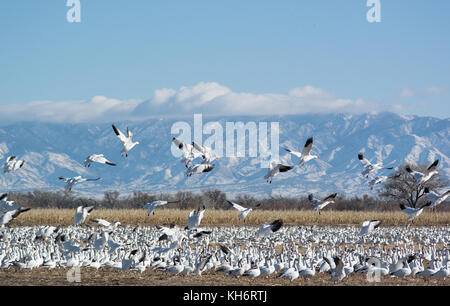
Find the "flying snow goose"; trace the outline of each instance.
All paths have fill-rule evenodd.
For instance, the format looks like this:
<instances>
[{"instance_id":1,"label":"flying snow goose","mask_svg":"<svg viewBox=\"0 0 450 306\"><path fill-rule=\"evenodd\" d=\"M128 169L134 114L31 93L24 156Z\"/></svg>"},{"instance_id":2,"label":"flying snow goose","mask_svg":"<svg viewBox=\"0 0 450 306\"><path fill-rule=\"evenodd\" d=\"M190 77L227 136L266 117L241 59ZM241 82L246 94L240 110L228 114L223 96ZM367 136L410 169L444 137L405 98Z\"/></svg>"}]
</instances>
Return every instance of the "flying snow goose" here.
<instances>
[{"instance_id":1,"label":"flying snow goose","mask_svg":"<svg viewBox=\"0 0 450 306\"><path fill-rule=\"evenodd\" d=\"M180 201L164 201L158 200L156 201L155 201L148 203L143 206L144 209L148 209L147 212L148 216L153 213L154 216L154 211L156 207L165 205L173 203L177 203Z\"/></svg>"},{"instance_id":2,"label":"flying snow goose","mask_svg":"<svg viewBox=\"0 0 450 306\"><path fill-rule=\"evenodd\" d=\"M201 157L203 158L203 163L209 164L210 163L215 160L219 158L218 156L214 155L211 148L205 146L201 146L197 144L194 142L192 142L192 146L198 151L201 153Z\"/></svg>"},{"instance_id":3,"label":"flying snow goose","mask_svg":"<svg viewBox=\"0 0 450 306\"><path fill-rule=\"evenodd\" d=\"M338 193L334 193L321 200L314 199L314 195L313 194L309 194L308 199L313 205L314 206L313 210L318 211L320 215L320 211L328 205L332 203L335 203L334 199L336 198L337 194Z\"/></svg>"},{"instance_id":4,"label":"flying snow goose","mask_svg":"<svg viewBox=\"0 0 450 306\"><path fill-rule=\"evenodd\" d=\"M4 165L4 173L7 173L15 171L19 169L24 165L25 161L16 159L16 156L9 156L6 160L5 164Z\"/></svg>"},{"instance_id":5,"label":"flying snow goose","mask_svg":"<svg viewBox=\"0 0 450 306\"><path fill-rule=\"evenodd\" d=\"M22 208L21 206L15 204L15 201L8 201L7 198L7 193L5 193L0 196L0 210L10 211Z\"/></svg>"},{"instance_id":6,"label":"flying snow goose","mask_svg":"<svg viewBox=\"0 0 450 306\"><path fill-rule=\"evenodd\" d=\"M319 157L318 156L310 154L313 144L313 137L311 137L307 139L307 140L302 151L303 152L298 152L285 148L285 150L291 154L296 156L300 158L300 162L299 162L298 166L301 167L307 162L313 159L317 159Z\"/></svg>"},{"instance_id":7,"label":"flying snow goose","mask_svg":"<svg viewBox=\"0 0 450 306\"><path fill-rule=\"evenodd\" d=\"M264 178L267 182L271 183L273 178L274 177L279 173L287 172L288 171L294 168L292 167L294 166L288 166L281 164L276 161L271 161L267 174Z\"/></svg>"},{"instance_id":8,"label":"flying snow goose","mask_svg":"<svg viewBox=\"0 0 450 306\"><path fill-rule=\"evenodd\" d=\"M416 186L425 184L428 180L430 180L433 175L438 174L438 172L436 168L440 160L436 160L426 169L425 173L424 173L417 171L412 170L409 165L404 169L411 175L415 178L415 184Z\"/></svg>"},{"instance_id":9,"label":"flying snow goose","mask_svg":"<svg viewBox=\"0 0 450 306\"><path fill-rule=\"evenodd\" d=\"M238 204L227 200L227 201L231 206L241 212L240 213L238 216L239 219L245 219L248 214L254 209L250 207L246 208ZM258 207L262 204L258 203L255 207Z\"/></svg>"},{"instance_id":10,"label":"flying snow goose","mask_svg":"<svg viewBox=\"0 0 450 306\"><path fill-rule=\"evenodd\" d=\"M388 177L386 176L378 176L376 177L369 182L368 184L371 190L373 190L375 185L382 183L388 179Z\"/></svg>"},{"instance_id":11,"label":"flying snow goose","mask_svg":"<svg viewBox=\"0 0 450 306\"><path fill-rule=\"evenodd\" d=\"M191 211L188 217L187 225L187 229L191 230L192 229L198 228L200 224L206 209L206 208L203 204L203 206L202 210L198 209L195 209Z\"/></svg>"},{"instance_id":12,"label":"flying snow goose","mask_svg":"<svg viewBox=\"0 0 450 306\"><path fill-rule=\"evenodd\" d=\"M82 182L91 181L96 181L100 179L100 178L93 179L89 179L83 178L80 176L75 176L77 177L69 178L59 177L59 180L61 180L67 183L65 187L65 191L68 192L70 192L75 184Z\"/></svg>"},{"instance_id":13,"label":"flying snow goose","mask_svg":"<svg viewBox=\"0 0 450 306\"><path fill-rule=\"evenodd\" d=\"M403 212L409 215L408 221L412 221L422 213L424 209L425 208L431 205L433 203L430 201L420 206L422 207L416 208L408 207L403 204L400 204L400 207Z\"/></svg>"},{"instance_id":14,"label":"flying snow goose","mask_svg":"<svg viewBox=\"0 0 450 306\"><path fill-rule=\"evenodd\" d=\"M116 164L111 162L107 159L105 157L103 154L92 154L86 158L84 162L84 166L86 167L90 167L91 163L95 162L112 166L116 166Z\"/></svg>"},{"instance_id":15,"label":"flying snow goose","mask_svg":"<svg viewBox=\"0 0 450 306\"><path fill-rule=\"evenodd\" d=\"M344 264L342 260L338 257L336 256L334 257L333 258L333 263L328 257L324 257L324 259L328 264L331 267L335 267L331 269L331 275L332 275L331 279L334 281L340 281L347 276L344 268Z\"/></svg>"},{"instance_id":16,"label":"flying snow goose","mask_svg":"<svg viewBox=\"0 0 450 306\"><path fill-rule=\"evenodd\" d=\"M370 221L364 221L361 228L359 235L364 235L369 234L375 229L379 227L382 222L383 221L377 220L372 220Z\"/></svg>"},{"instance_id":17,"label":"flying snow goose","mask_svg":"<svg viewBox=\"0 0 450 306\"><path fill-rule=\"evenodd\" d=\"M358 159L359 159L363 167L363 171L361 173L364 177L368 178L370 173L375 173L379 170L382 169L386 169L391 170L394 168L392 167L383 168L383 164L384 163L380 162L376 164L373 164L366 159L363 154L364 153L359 153L358 155Z\"/></svg>"},{"instance_id":18,"label":"flying snow goose","mask_svg":"<svg viewBox=\"0 0 450 306\"><path fill-rule=\"evenodd\" d=\"M11 221L16 218L22 213L30 210L30 208L20 208L18 209L17 209L5 212L0 212L0 223L2 228Z\"/></svg>"},{"instance_id":19,"label":"flying snow goose","mask_svg":"<svg viewBox=\"0 0 450 306\"><path fill-rule=\"evenodd\" d=\"M188 177L193 175L191 174L198 174L205 173L209 172L213 170L215 166L214 164L203 164L203 163L201 164L191 165L187 170L186 174Z\"/></svg>"},{"instance_id":20,"label":"flying snow goose","mask_svg":"<svg viewBox=\"0 0 450 306\"><path fill-rule=\"evenodd\" d=\"M190 163L197 158L202 157L202 155L200 152L194 151L194 147L190 144L185 143L181 141L174 137L172 139L173 143L177 146L177 148L181 150L183 155L183 159L180 161L184 163L186 168L188 168Z\"/></svg>"},{"instance_id":21,"label":"flying snow goose","mask_svg":"<svg viewBox=\"0 0 450 306\"><path fill-rule=\"evenodd\" d=\"M102 219L91 219L90 221L98 224L104 227L110 227L117 228L121 223L118 221L116 221L112 223L106 220Z\"/></svg>"},{"instance_id":22,"label":"flying snow goose","mask_svg":"<svg viewBox=\"0 0 450 306\"><path fill-rule=\"evenodd\" d=\"M121 142L123 146L121 153L122 157L125 154L126 157L128 157L128 152L136 145L140 143L138 141L134 142L132 140L133 135L127 126L127 136L124 134L119 130L117 128L113 123L112 127L115 133Z\"/></svg>"},{"instance_id":23,"label":"flying snow goose","mask_svg":"<svg viewBox=\"0 0 450 306\"><path fill-rule=\"evenodd\" d=\"M445 201L450 194L450 190L447 191L447 192L440 194L430 190L429 189L427 186L424 190L424 194L425 192L428 199L428 200L432 201L432 203L429 208L433 208Z\"/></svg>"},{"instance_id":24,"label":"flying snow goose","mask_svg":"<svg viewBox=\"0 0 450 306\"><path fill-rule=\"evenodd\" d=\"M87 217L94 208L94 206L81 206L77 207L74 219L74 225L79 225L83 223L85 223Z\"/></svg>"},{"instance_id":25,"label":"flying snow goose","mask_svg":"<svg viewBox=\"0 0 450 306\"><path fill-rule=\"evenodd\" d=\"M276 232L282 227L283 223L284 222L280 219L278 219L272 222L267 222L261 225L257 232L257 235L265 237L271 234L272 233Z\"/></svg>"}]
</instances>

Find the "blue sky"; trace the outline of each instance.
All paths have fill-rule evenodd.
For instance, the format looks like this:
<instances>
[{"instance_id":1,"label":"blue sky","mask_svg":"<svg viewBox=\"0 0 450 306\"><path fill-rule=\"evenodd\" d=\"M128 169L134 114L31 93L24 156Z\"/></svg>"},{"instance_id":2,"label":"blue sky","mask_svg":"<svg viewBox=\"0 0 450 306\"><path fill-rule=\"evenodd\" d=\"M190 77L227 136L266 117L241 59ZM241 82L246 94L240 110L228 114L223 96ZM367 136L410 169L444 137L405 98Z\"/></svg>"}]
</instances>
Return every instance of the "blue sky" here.
<instances>
[{"instance_id":1,"label":"blue sky","mask_svg":"<svg viewBox=\"0 0 450 306\"><path fill-rule=\"evenodd\" d=\"M81 23L69 23L66 19L67 8L65 0L35 1L15 0L0 2L0 105L23 105L35 101L67 102L74 101L91 101L102 95L110 104L111 99L136 102L151 99L157 90L168 88L176 91L165 100L178 99L181 87L188 87L196 92L197 84L217 84L213 89L224 88L227 94L239 94L239 101L245 102L245 93L251 93L255 99L265 94L286 95L294 89L314 88L331 103L342 100L360 101L369 108L376 104L379 109L396 111L403 114L425 115L446 118L450 116L450 21L450 2L445 0L428 1L410 0L381 0L381 23L368 23L366 0L337 1L313 0L308 1L290 0L271 1L261 0L220 1L202 0L133 1L81 0ZM307 103L314 104L318 99L312 99ZM319 104L326 110L328 103Z\"/></svg>"}]
</instances>

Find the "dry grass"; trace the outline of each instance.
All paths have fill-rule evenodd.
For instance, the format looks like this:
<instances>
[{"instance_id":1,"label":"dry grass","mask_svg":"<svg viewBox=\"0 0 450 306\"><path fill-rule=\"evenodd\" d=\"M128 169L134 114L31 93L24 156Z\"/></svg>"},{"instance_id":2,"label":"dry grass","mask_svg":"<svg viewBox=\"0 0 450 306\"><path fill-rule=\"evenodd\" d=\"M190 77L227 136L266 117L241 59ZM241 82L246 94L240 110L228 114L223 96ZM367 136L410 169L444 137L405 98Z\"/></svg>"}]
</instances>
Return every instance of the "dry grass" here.
<instances>
[{"instance_id":1,"label":"dry grass","mask_svg":"<svg viewBox=\"0 0 450 306\"><path fill-rule=\"evenodd\" d=\"M272 211L266 210L254 211L249 214L245 220L245 223L237 218L238 212L234 210L206 210L202 223L203 226L235 225L261 225L262 223L276 219L282 219L286 225L359 225L366 220L382 220L384 226L395 225L407 225L407 215L400 211L388 212L364 211L359 212L355 211L334 211L330 210L321 212L321 214L309 210L301 211L294 210L290 211ZM158 224L169 224L174 223L180 226L186 225L188 216L190 211L186 210L164 209L156 210L155 215L147 216L145 209L114 210L110 209L94 210L88 218L101 218L110 221L120 221L122 225L131 225L152 226ZM73 223L74 214L74 210L70 209L34 209L24 213L11 223L11 226L57 225L69 225ZM421 226L439 225L442 226L450 224L450 212L443 212L435 213L428 210L414 220L414 225Z\"/></svg>"}]
</instances>

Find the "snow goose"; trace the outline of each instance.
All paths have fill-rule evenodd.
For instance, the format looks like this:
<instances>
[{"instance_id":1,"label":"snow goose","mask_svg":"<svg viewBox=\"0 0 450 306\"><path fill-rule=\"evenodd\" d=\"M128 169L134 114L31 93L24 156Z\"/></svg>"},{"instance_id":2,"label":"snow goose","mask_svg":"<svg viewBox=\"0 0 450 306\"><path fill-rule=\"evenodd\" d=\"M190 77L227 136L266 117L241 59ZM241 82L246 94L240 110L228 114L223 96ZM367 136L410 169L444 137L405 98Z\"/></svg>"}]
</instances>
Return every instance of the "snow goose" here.
<instances>
[{"instance_id":1,"label":"snow goose","mask_svg":"<svg viewBox=\"0 0 450 306\"><path fill-rule=\"evenodd\" d=\"M380 162L376 164L373 164L366 159L363 154L364 153L359 153L358 155L358 159L359 159L363 167L363 171L361 173L364 177L368 178L370 173L375 173L379 170L382 169L386 169L391 170L394 168L392 167L383 168L383 164L384 163Z\"/></svg>"},{"instance_id":2,"label":"snow goose","mask_svg":"<svg viewBox=\"0 0 450 306\"><path fill-rule=\"evenodd\" d=\"M191 230L192 229L196 229L200 224L206 209L206 208L203 204L203 207L201 211L200 208L192 210L189 215L188 218L187 225L187 229Z\"/></svg>"},{"instance_id":3,"label":"snow goose","mask_svg":"<svg viewBox=\"0 0 450 306\"><path fill-rule=\"evenodd\" d=\"M213 170L215 166L214 164L203 164L203 163L201 164L191 165L187 170L186 174L188 177L192 175L193 174L199 174L209 172Z\"/></svg>"},{"instance_id":4,"label":"snow goose","mask_svg":"<svg viewBox=\"0 0 450 306\"><path fill-rule=\"evenodd\" d=\"M375 229L379 227L382 222L383 221L377 220L372 220L370 221L364 221L361 228L359 235L364 235L369 234Z\"/></svg>"},{"instance_id":5,"label":"snow goose","mask_svg":"<svg viewBox=\"0 0 450 306\"><path fill-rule=\"evenodd\" d=\"M239 219L245 219L248 214L254 209L250 207L246 208L238 204L227 200L227 201L231 206L241 212L240 213L238 216ZM255 207L258 207L262 204L258 203Z\"/></svg>"},{"instance_id":6,"label":"snow goose","mask_svg":"<svg viewBox=\"0 0 450 306\"><path fill-rule=\"evenodd\" d=\"M422 205L421 207L417 208L408 207L403 204L400 204L400 207L403 212L409 215L408 221L412 221L422 213L424 209L432 204L432 202L431 201Z\"/></svg>"},{"instance_id":7,"label":"snow goose","mask_svg":"<svg viewBox=\"0 0 450 306\"><path fill-rule=\"evenodd\" d=\"M299 162L298 166L301 167L307 162L313 159L317 159L318 157L319 156L312 155L310 154L313 144L313 137L311 137L307 139L307 140L302 151L303 152L298 152L285 148L285 150L291 154L296 156L300 158L300 162Z\"/></svg>"},{"instance_id":8,"label":"snow goose","mask_svg":"<svg viewBox=\"0 0 450 306\"><path fill-rule=\"evenodd\" d=\"M94 206L78 206L76 210L75 216L74 219L74 225L79 225L85 223L87 217L94 208Z\"/></svg>"},{"instance_id":9,"label":"snow goose","mask_svg":"<svg viewBox=\"0 0 450 306\"><path fill-rule=\"evenodd\" d=\"M318 211L320 215L320 211L328 205L332 203L335 203L334 199L336 198L337 194L338 193L334 193L321 200L314 199L314 198L313 194L309 194L308 199L313 205L313 210Z\"/></svg>"},{"instance_id":10,"label":"snow goose","mask_svg":"<svg viewBox=\"0 0 450 306\"><path fill-rule=\"evenodd\" d=\"M10 211L2 212L0 212L0 224L2 228L11 221L16 218L22 213L30 210L30 208L18 208L20 209L15 209Z\"/></svg>"},{"instance_id":11,"label":"snow goose","mask_svg":"<svg viewBox=\"0 0 450 306\"><path fill-rule=\"evenodd\" d=\"M82 182L91 181L95 181L100 180L100 178L92 179L82 178L81 176L78 176L70 178L59 177L58 179L67 183L65 187L65 191L68 192L70 192L75 184Z\"/></svg>"},{"instance_id":12,"label":"snow goose","mask_svg":"<svg viewBox=\"0 0 450 306\"><path fill-rule=\"evenodd\" d=\"M112 223L106 220L102 219L91 219L90 221L98 224L104 227L110 227L114 228L114 229L118 227L121 223L118 221Z\"/></svg>"},{"instance_id":13,"label":"snow goose","mask_svg":"<svg viewBox=\"0 0 450 306\"><path fill-rule=\"evenodd\" d=\"M6 160L5 164L4 165L4 173L7 173L15 171L19 169L23 166L25 162L22 160L18 160L17 161L16 156L9 156Z\"/></svg>"},{"instance_id":14,"label":"snow goose","mask_svg":"<svg viewBox=\"0 0 450 306\"><path fill-rule=\"evenodd\" d=\"M0 210L4 210L9 211L18 209L23 208L20 206L15 204L15 201L8 201L7 198L7 193L5 193L0 196Z\"/></svg>"},{"instance_id":15,"label":"snow goose","mask_svg":"<svg viewBox=\"0 0 450 306\"><path fill-rule=\"evenodd\" d=\"M177 146L177 148L181 150L183 155L183 159L180 161L184 163L186 168L188 168L190 163L195 159L203 156L200 152L198 152L194 151L194 147L190 144L185 143L181 141L174 137L172 139L173 143Z\"/></svg>"},{"instance_id":16,"label":"snow goose","mask_svg":"<svg viewBox=\"0 0 450 306\"><path fill-rule=\"evenodd\" d=\"M447 199L450 194L450 190L447 191L447 192L440 194L437 193L433 191L430 191L428 187L427 186L424 190L424 194L425 193L427 197L432 203L429 208L433 208L439 205Z\"/></svg>"},{"instance_id":17,"label":"snow goose","mask_svg":"<svg viewBox=\"0 0 450 306\"><path fill-rule=\"evenodd\" d=\"M219 158L218 156L214 155L211 148L205 146L201 146L197 144L194 142L192 142L192 146L198 151L203 159L203 163L209 164L213 161Z\"/></svg>"},{"instance_id":18,"label":"snow goose","mask_svg":"<svg viewBox=\"0 0 450 306\"><path fill-rule=\"evenodd\" d=\"M375 186L376 185L382 183L388 179L388 177L386 176L378 176L376 177L370 181L369 182L368 184L371 190L373 190Z\"/></svg>"},{"instance_id":19,"label":"snow goose","mask_svg":"<svg viewBox=\"0 0 450 306\"><path fill-rule=\"evenodd\" d=\"M332 281L340 281L347 276L344 268L344 263L339 257L335 256L334 258L333 256L334 266L333 264L329 259L328 257L324 257L330 267L333 266L336 268L332 269L332 274L331 272L332 278L331 276Z\"/></svg>"},{"instance_id":20,"label":"snow goose","mask_svg":"<svg viewBox=\"0 0 450 306\"><path fill-rule=\"evenodd\" d=\"M119 130L117 128L113 123L112 127L115 133L121 142L123 146L121 153L122 157L125 154L126 157L128 157L128 152L135 146L140 143L138 141L134 142L132 140L133 135L131 131L130 131L127 126L127 135L124 134Z\"/></svg>"},{"instance_id":21,"label":"snow goose","mask_svg":"<svg viewBox=\"0 0 450 306\"><path fill-rule=\"evenodd\" d=\"M273 178L274 177L279 173L281 173L286 172L294 168L292 167L294 166L288 166L281 164L276 161L271 161L269 166L267 174L264 178L267 182L271 183Z\"/></svg>"},{"instance_id":22,"label":"snow goose","mask_svg":"<svg viewBox=\"0 0 450 306\"><path fill-rule=\"evenodd\" d=\"M283 223L284 222L280 219L279 219L272 222L267 222L261 225L257 232L257 235L265 237L271 234L272 233L276 232L282 227Z\"/></svg>"},{"instance_id":23,"label":"snow goose","mask_svg":"<svg viewBox=\"0 0 450 306\"><path fill-rule=\"evenodd\" d=\"M424 173L417 171L412 170L409 165L404 169L411 175L415 178L415 185L417 186L422 185L428 181L429 180L430 180L433 175L438 174L438 172L436 168L440 160L436 160L426 169L425 173Z\"/></svg>"},{"instance_id":24,"label":"snow goose","mask_svg":"<svg viewBox=\"0 0 450 306\"><path fill-rule=\"evenodd\" d=\"M90 167L91 163L95 162L112 166L117 166L115 165L117 164L113 163L107 159L105 157L103 154L93 154L89 156L84 160L84 166L86 167Z\"/></svg>"},{"instance_id":25,"label":"snow goose","mask_svg":"<svg viewBox=\"0 0 450 306\"><path fill-rule=\"evenodd\" d=\"M158 200L156 201L155 201L148 203L143 206L144 209L147 209L147 212L148 216L153 213L154 216L154 211L156 207L161 206L168 205L166 204L177 203L181 201L166 201Z\"/></svg>"}]
</instances>

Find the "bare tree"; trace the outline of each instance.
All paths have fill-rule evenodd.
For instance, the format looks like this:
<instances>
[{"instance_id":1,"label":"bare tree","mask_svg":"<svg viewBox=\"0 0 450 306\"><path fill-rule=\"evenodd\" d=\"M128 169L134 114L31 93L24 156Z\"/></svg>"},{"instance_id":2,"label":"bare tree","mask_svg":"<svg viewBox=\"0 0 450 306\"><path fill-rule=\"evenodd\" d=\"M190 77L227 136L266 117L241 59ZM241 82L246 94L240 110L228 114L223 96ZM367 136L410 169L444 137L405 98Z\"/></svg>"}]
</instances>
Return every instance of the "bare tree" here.
<instances>
[{"instance_id":1,"label":"bare tree","mask_svg":"<svg viewBox=\"0 0 450 306\"><path fill-rule=\"evenodd\" d=\"M436 174L424 184L416 184L415 178L404 169L408 166L410 166L412 170L418 171L424 173L427 171L428 165L424 164L421 164L415 167L407 164L404 164L397 169L393 175L389 176L380 192L380 196L390 199L401 201L408 206L414 208L418 207L426 202L426 197L424 191L425 187L427 187L431 190L439 189L448 186L448 180L439 174Z\"/></svg>"}]
</instances>

